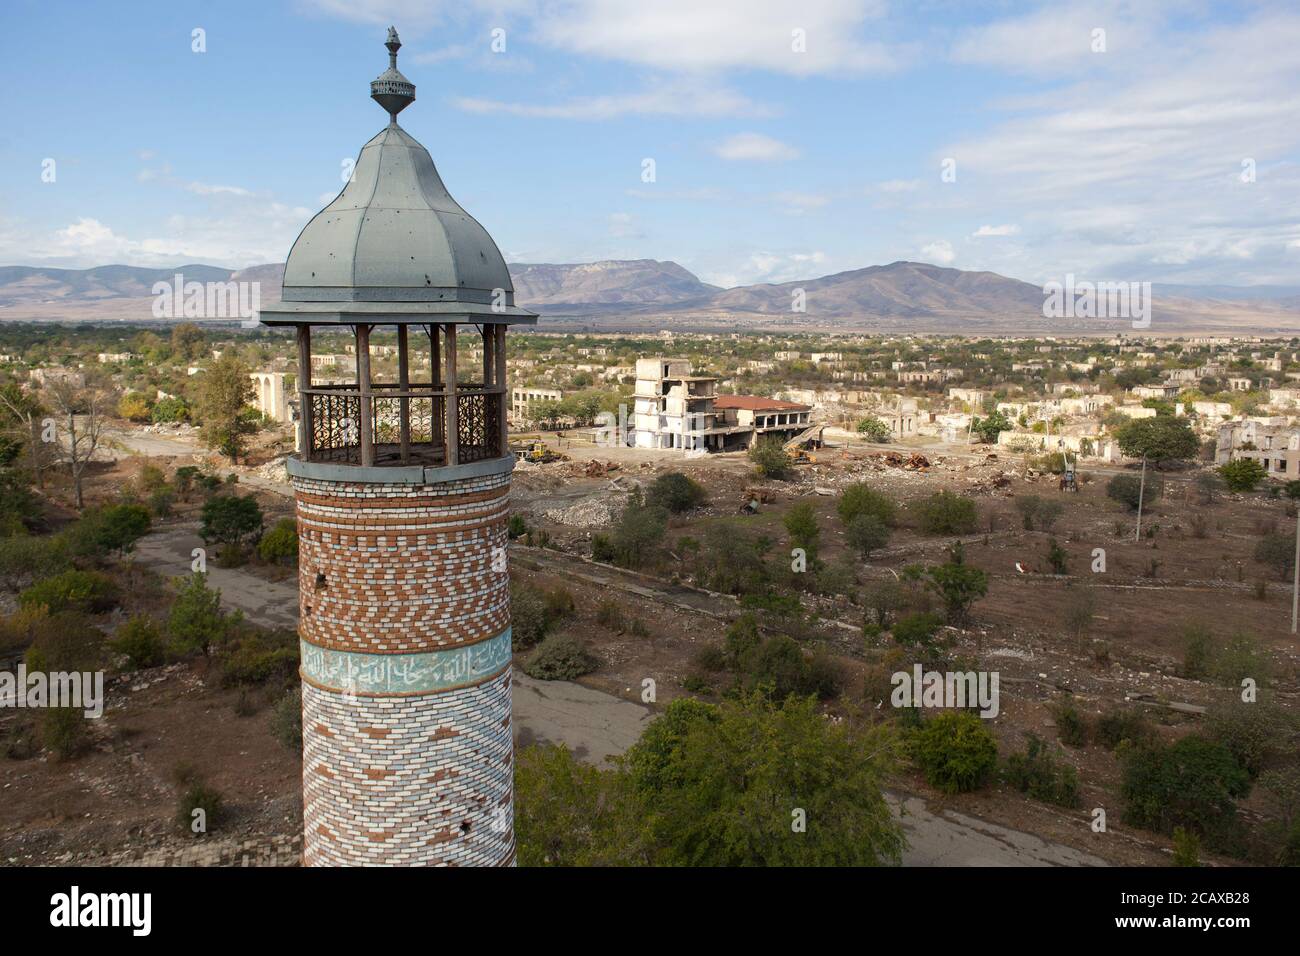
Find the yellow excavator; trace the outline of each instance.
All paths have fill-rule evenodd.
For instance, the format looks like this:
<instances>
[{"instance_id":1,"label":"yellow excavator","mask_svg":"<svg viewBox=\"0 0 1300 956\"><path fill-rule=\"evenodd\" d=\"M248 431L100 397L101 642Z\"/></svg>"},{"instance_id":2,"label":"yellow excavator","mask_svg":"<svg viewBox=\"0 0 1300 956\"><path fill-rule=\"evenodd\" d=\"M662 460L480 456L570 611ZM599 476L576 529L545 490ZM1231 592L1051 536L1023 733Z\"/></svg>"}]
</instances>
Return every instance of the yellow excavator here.
<instances>
[{"instance_id":1,"label":"yellow excavator","mask_svg":"<svg viewBox=\"0 0 1300 956\"><path fill-rule=\"evenodd\" d=\"M822 435L826 426L824 423L812 425L792 438L783 445L783 449L793 464L816 464L816 457L808 453L808 448L820 448L822 444Z\"/></svg>"}]
</instances>

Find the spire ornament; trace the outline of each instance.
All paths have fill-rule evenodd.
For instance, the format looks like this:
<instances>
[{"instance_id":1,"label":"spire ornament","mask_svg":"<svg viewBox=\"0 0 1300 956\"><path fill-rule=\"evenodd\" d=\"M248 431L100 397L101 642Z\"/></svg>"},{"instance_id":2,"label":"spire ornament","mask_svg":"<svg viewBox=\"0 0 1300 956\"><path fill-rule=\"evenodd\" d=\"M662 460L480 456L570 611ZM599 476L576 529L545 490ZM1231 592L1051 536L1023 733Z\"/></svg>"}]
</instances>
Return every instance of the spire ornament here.
<instances>
[{"instance_id":1,"label":"spire ornament","mask_svg":"<svg viewBox=\"0 0 1300 956\"><path fill-rule=\"evenodd\" d=\"M397 125L397 115L416 98L415 87L397 68L396 64L398 51L402 45L395 28L390 25L385 45L389 52L389 68L370 83L372 98L390 114L390 125Z\"/></svg>"}]
</instances>

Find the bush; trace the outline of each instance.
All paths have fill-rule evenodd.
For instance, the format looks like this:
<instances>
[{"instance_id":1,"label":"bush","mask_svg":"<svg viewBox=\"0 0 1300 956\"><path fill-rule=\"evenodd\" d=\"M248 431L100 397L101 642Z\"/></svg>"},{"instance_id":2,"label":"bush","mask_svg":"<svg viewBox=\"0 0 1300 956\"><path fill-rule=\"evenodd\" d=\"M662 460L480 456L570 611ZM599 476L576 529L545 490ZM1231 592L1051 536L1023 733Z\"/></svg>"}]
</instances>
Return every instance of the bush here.
<instances>
[{"instance_id":1,"label":"bush","mask_svg":"<svg viewBox=\"0 0 1300 956\"><path fill-rule=\"evenodd\" d=\"M1244 458L1231 461L1219 467L1217 471L1230 491L1242 493L1253 491L1267 476L1265 468L1255 459Z\"/></svg>"},{"instance_id":2,"label":"bush","mask_svg":"<svg viewBox=\"0 0 1300 956\"><path fill-rule=\"evenodd\" d=\"M302 751L302 710L301 687L288 689L277 702L272 710L270 726L272 735L290 751Z\"/></svg>"},{"instance_id":3,"label":"bush","mask_svg":"<svg viewBox=\"0 0 1300 956\"><path fill-rule=\"evenodd\" d=\"M1228 685L1238 686L1243 678L1249 677L1261 685L1267 682L1272 670L1267 654L1250 634L1238 633L1225 641L1217 638L1202 625L1189 625L1183 630L1184 656L1183 676L1190 679L1211 680Z\"/></svg>"},{"instance_id":4,"label":"bush","mask_svg":"<svg viewBox=\"0 0 1300 956\"><path fill-rule=\"evenodd\" d=\"M608 537L600 534L593 537L593 559L604 561L610 561L621 566L634 569L640 567L650 559L666 531L666 513L662 508L646 504L639 494L632 494Z\"/></svg>"},{"instance_id":5,"label":"bush","mask_svg":"<svg viewBox=\"0 0 1300 956\"><path fill-rule=\"evenodd\" d=\"M596 669L600 663L577 638L566 634L555 634L544 639L523 665L524 672L535 679L544 680L573 680Z\"/></svg>"},{"instance_id":6,"label":"bush","mask_svg":"<svg viewBox=\"0 0 1300 956\"><path fill-rule=\"evenodd\" d=\"M1022 524L1025 530L1034 530L1036 525L1043 530L1050 530L1064 510L1064 505L1058 501L1042 498L1036 495L1026 495L1015 498L1015 505L1022 517Z\"/></svg>"},{"instance_id":7,"label":"bush","mask_svg":"<svg viewBox=\"0 0 1300 956\"><path fill-rule=\"evenodd\" d=\"M1073 703L1066 701L1060 701L1051 708L1057 728L1059 738L1062 742L1074 747L1085 747L1088 742L1088 728L1085 720Z\"/></svg>"},{"instance_id":8,"label":"bush","mask_svg":"<svg viewBox=\"0 0 1300 956\"><path fill-rule=\"evenodd\" d=\"M620 634L625 628L625 620L621 605L617 602L608 598L603 600L597 608L596 619L598 623L612 631Z\"/></svg>"},{"instance_id":9,"label":"bush","mask_svg":"<svg viewBox=\"0 0 1300 956\"><path fill-rule=\"evenodd\" d=\"M518 514L512 514L509 519L507 526L507 532L510 540L518 539L527 533L529 529L526 521L522 515Z\"/></svg>"},{"instance_id":10,"label":"bush","mask_svg":"<svg viewBox=\"0 0 1300 956\"><path fill-rule=\"evenodd\" d=\"M68 570L69 564L64 541L56 537L37 537L24 534L15 534L0 537L0 582L8 592L16 594L26 587L38 581Z\"/></svg>"},{"instance_id":11,"label":"bush","mask_svg":"<svg viewBox=\"0 0 1300 956\"><path fill-rule=\"evenodd\" d=\"M85 616L77 612L67 611L54 614L41 613L30 618L31 642L23 656L29 672L41 671L47 673L56 671L73 672L97 671L102 668L104 636Z\"/></svg>"},{"instance_id":12,"label":"bush","mask_svg":"<svg viewBox=\"0 0 1300 956\"><path fill-rule=\"evenodd\" d=\"M780 439L769 436L760 439L750 446L748 453L749 460L753 463L759 476L775 480L782 480L789 476L791 469L790 460Z\"/></svg>"},{"instance_id":13,"label":"bush","mask_svg":"<svg viewBox=\"0 0 1300 956\"><path fill-rule=\"evenodd\" d=\"M860 553L865 560L872 552L886 546L890 537L890 530L877 515L869 514L858 514L852 518L846 529L846 538L848 545Z\"/></svg>"},{"instance_id":14,"label":"bush","mask_svg":"<svg viewBox=\"0 0 1300 956\"><path fill-rule=\"evenodd\" d=\"M300 660L299 644L295 635L289 631L264 632L247 628L235 638L226 642L219 659L221 686L226 687L239 687L258 686L270 683L287 685L298 671Z\"/></svg>"},{"instance_id":15,"label":"bush","mask_svg":"<svg viewBox=\"0 0 1300 956\"><path fill-rule=\"evenodd\" d=\"M911 503L909 508L922 531L933 534L948 534L955 535L972 533L978 525L978 513L973 501L948 491L941 491Z\"/></svg>"},{"instance_id":16,"label":"bush","mask_svg":"<svg viewBox=\"0 0 1300 956\"><path fill-rule=\"evenodd\" d=\"M219 827L225 816L224 802L219 792L202 781L196 780L188 785L180 795L176 816L176 822L182 832L195 836L211 832Z\"/></svg>"},{"instance_id":17,"label":"bush","mask_svg":"<svg viewBox=\"0 0 1300 956\"><path fill-rule=\"evenodd\" d=\"M1193 833L1189 832L1182 827L1175 827L1173 834L1173 865L1177 867L1200 867L1200 839Z\"/></svg>"},{"instance_id":18,"label":"bush","mask_svg":"<svg viewBox=\"0 0 1300 956\"><path fill-rule=\"evenodd\" d=\"M1208 676L1214 647L1214 638L1210 631L1202 625L1188 625L1183 630L1184 655L1183 676L1189 679L1201 680Z\"/></svg>"},{"instance_id":19,"label":"bush","mask_svg":"<svg viewBox=\"0 0 1300 956\"><path fill-rule=\"evenodd\" d=\"M162 664L165 658L165 643L160 629L151 617L139 615L130 619L119 627L113 639L107 643L114 652L126 656L129 670L141 670Z\"/></svg>"},{"instance_id":20,"label":"bush","mask_svg":"<svg viewBox=\"0 0 1300 956\"><path fill-rule=\"evenodd\" d=\"M845 488L841 495L836 508L841 521L848 528L856 518L866 515L876 518L880 524L888 527L893 525L897 518L897 507L893 500L884 494L873 489L867 483L856 483Z\"/></svg>"},{"instance_id":21,"label":"bush","mask_svg":"<svg viewBox=\"0 0 1300 956\"><path fill-rule=\"evenodd\" d=\"M703 486L684 474L677 472L671 472L660 476L650 485L645 499L649 505L661 508L670 513L681 513L689 511L706 503L707 494Z\"/></svg>"},{"instance_id":22,"label":"bush","mask_svg":"<svg viewBox=\"0 0 1300 956\"><path fill-rule=\"evenodd\" d=\"M1250 787L1249 775L1236 762L1226 746L1193 734L1168 747L1141 748L1131 753L1125 763L1121 792L1125 802L1124 823L1170 835L1175 827L1181 826L1203 837L1214 845L1227 848L1238 837L1235 799L1246 796Z\"/></svg>"},{"instance_id":23,"label":"bush","mask_svg":"<svg viewBox=\"0 0 1300 956\"><path fill-rule=\"evenodd\" d=\"M954 626L964 626L969 620L970 610L974 602L987 594L988 586L986 573L978 569L958 562L950 562L927 570L930 586L940 597L944 604L948 623Z\"/></svg>"},{"instance_id":24,"label":"bush","mask_svg":"<svg viewBox=\"0 0 1300 956\"><path fill-rule=\"evenodd\" d=\"M1145 484L1140 476L1124 474L1114 476L1107 484L1106 493L1108 497L1126 506L1133 511L1137 511L1140 497L1144 509L1159 498L1163 492L1163 481L1158 476L1148 473Z\"/></svg>"},{"instance_id":25,"label":"bush","mask_svg":"<svg viewBox=\"0 0 1300 956\"><path fill-rule=\"evenodd\" d=\"M281 519L270 529L263 534L257 546L259 558L268 563L297 563L299 544L295 519L287 517Z\"/></svg>"},{"instance_id":26,"label":"bush","mask_svg":"<svg viewBox=\"0 0 1300 956\"><path fill-rule=\"evenodd\" d=\"M997 765L997 746L992 734L984 725L980 717L966 711L943 713L927 721L914 733L910 742L911 755L930 785L945 793L953 794L975 790L984 784Z\"/></svg>"},{"instance_id":27,"label":"bush","mask_svg":"<svg viewBox=\"0 0 1300 956\"><path fill-rule=\"evenodd\" d=\"M1094 739L1107 750L1114 750L1126 743L1131 746L1146 746L1155 741L1154 730L1144 714L1138 710L1130 708L1121 708L1101 715L1096 720L1094 730Z\"/></svg>"},{"instance_id":28,"label":"bush","mask_svg":"<svg viewBox=\"0 0 1300 956\"><path fill-rule=\"evenodd\" d=\"M60 535L66 543L70 554L79 557L97 558L109 553L125 553L130 551L137 540L149 531L151 524L150 512L145 506L136 504L123 504L108 506L90 511Z\"/></svg>"},{"instance_id":29,"label":"bush","mask_svg":"<svg viewBox=\"0 0 1300 956\"><path fill-rule=\"evenodd\" d=\"M1271 702L1259 701L1247 704L1234 695L1227 703L1216 704L1208 713L1205 722L1205 734L1211 739L1225 746L1239 765L1253 777L1257 776L1276 758L1295 751L1294 737L1297 729L1297 722L1294 716Z\"/></svg>"},{"instance_id":30,"label":"bush","mask_svg":"<svg viewBox=\"0 0 1300 956\"><path fill-rule=\"evenodd\" d=\"M177 397L167 397L156 400L152 410L151 416L153 423L182 423L189 419L190 412L187 404L184 399Z\"/></svg>"},{"instance_id":31,"label":"bush","mask_svg":"<svg viewBox=\"0 0 1300 956\"><path fill-rule=\"evenodd\" d=\"M166 488L160 488L150 492L148 508L152 516L158 518L166 518L171 515L174 498L173 492Z\"/></svg>"},{"instance_id":32,"label":"bush","mask_svg":"<svg viewBox=\"0 0 1300 956\"><path fill-rule=\"evenodd\" d=\"M930 649L934 637L942 623L938 615L930 613L914 613L901 618L894 624L891 632L894 640L900 645Z\"/></svg>"},{"instance_id":33,"label":"bush","mask_svg":"<svg viewBox=\"0 0 1300 956\"><path fill-rule=\"evenodd\" d=\"M38 719L41 744L61 759L71 758L84 749L87 742L86 716L83 709L75 707L49 707L42 710Z\"/></svg>"},{"instance_id":34,"label":"bush","mask_svg":"<svg viewBox=\"0 0 1300 956\"><path fill-rule=\"evenodd\" d=\"M867 417L859 420L856 425L857 432L871 442L876 443L889 443L892 437L890 426L882 420L876 417Z\"/></svg>"},{"instance_id":35,"label":"bush","mask_svg":"<svg viewBox=\"0 0 1300 956\"><path fill-rule=\"evenodd\" d=\"M513 647L517 651L530 648L541 642L554 622L548 613L545 596L539 589L522 583L512 583L510 591L512 638Z\"/></svg>"},{"instance_id":36,"label":"bush","mask_svg":"<svg viewBox=\"0 0 1300 956\"><path fill-rule=\"evenodd\" d=\"M232 622L220 608L220 591L209 589L206 582L206 574L194 573L180 586L171 608L168 624L169 635L175 647L182 652L200 651L206 657L225 640Z\"/></svg>"},{"instance_id":37,"label":"bush","mask_svg":"<svg viewBox=\"0 0 1300 956\"><path fill-rule=\"evenodd\" d=\"M105 576L96 572L69 570L33 584L19 595L18 602L20 607L27 609L44 606L53 614L65 611L76 611L84 613L104 613L118 604L118 591L113 582Z\"/></svg>"},{"instance_id":38,"label":"bush","mask_svg":"<svg viewBox=\"0 0 1300 956\"><path fill-rule=\"evenodd\" d=\"M778 704L791 695L803 697L813 695L823 700L835 695L837 688L837 674L827 661L818 657L809 658L795 640L785 635L772 635L740 656L738 662L740 673L739 685L746 692L760 692Z\"/></svg>"},{"instance_id":39,"label":"bush","mask_svg":"<svg viewBox=\"0 0 1300 956\"><path fill-rule=\"evenodd\" d=\"M263 514L254 496L224 495L213 497L204 504L201 515L200 537L207 543L215 542L240 546L247 538L260 534L263 524Z\"/></svg>"},{"instance_id":40,"label":"bush","mask_svg":"<svg viewBox=\"0 0 1300 956\"><path fill-rule=\"evenodd\" d=\"M1043 741L1035 735L1030 733L1025 752L1012 754L1008 759L1005 777L1010 785L1036 799L1056 805L1071 808L1079 805L1079 785L1077 772L1073 766L1067 763L1057 763L1047 749Z\"/></svg>"},{"instance_id":41,"label":"bush","mask_svg":"<svg viewBox=\"0 0 1300 956\"><path fill-rule=\"evenodd\" d=\"M757 648L762 640L756 616L747 612L729 624L724 635L724 654L728 666L736 670L740 669L750 652Z\"/></svg>"},{"instance_id":42,"label":"bush","mask_svg":"<svg viewBox=\"0 0 1300 956\"><path fill-rule=\"evenodd\" d=\"M1280 580L1290 581L1294 571L1295 538L1291 535L1271 533L1263 535L1257 543L1254 552L1254 560L1268 566Z\"/></svg>"}]
</instances>

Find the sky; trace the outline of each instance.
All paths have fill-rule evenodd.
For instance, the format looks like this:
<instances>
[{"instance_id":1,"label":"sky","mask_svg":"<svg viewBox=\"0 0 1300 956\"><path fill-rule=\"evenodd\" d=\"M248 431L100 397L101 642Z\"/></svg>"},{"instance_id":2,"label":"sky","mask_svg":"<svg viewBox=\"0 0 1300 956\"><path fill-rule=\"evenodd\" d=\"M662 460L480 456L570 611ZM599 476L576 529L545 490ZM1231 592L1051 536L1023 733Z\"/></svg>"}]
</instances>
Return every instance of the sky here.
<instances>
[{"instance_id":1,"label":"sky","mask_svg":"<svg viewBox=\"0 0 1300 956\"><path fill-rule=\"evenodd\" d=\"M113 263L162 267L199 262L235 268L284 260L301 227L341 189L345 165L388 118L368 96L368 83L386 67L385 27L396 24L403 43L398 66L418 89L401 125L429 149L453 197L486 227L510 262L575 262L638 258L673 260L721 287L807 278L906 259L1042 282L1064 278L1247 285L1300 283L1300 5L1280 3L1052 3L826 0L266 0L249 2L0 0L0 264L82 268Z\"/></svg>"}]
</instances>

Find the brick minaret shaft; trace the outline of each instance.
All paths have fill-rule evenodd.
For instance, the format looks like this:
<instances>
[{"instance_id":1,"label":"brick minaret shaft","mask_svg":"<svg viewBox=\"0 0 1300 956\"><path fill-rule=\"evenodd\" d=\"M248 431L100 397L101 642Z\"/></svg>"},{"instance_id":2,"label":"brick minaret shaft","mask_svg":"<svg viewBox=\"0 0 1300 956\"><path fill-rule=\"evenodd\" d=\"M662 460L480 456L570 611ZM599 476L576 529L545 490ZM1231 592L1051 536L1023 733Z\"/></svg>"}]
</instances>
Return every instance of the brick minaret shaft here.
<instances>
[{"instance_id":1,"label":"brick minaret shaft","mask_svg":"<svg viewBox=\"0 0 1300 956\"><path fill-rule=\"evenodd\" d=\"M499 558L505 547L510 472L429 484L406 485L294 478L299 528L303 697L305 865L422 864L497 865L513 863L511 680L508 580Z\"/></svg>"}]
</instances>

